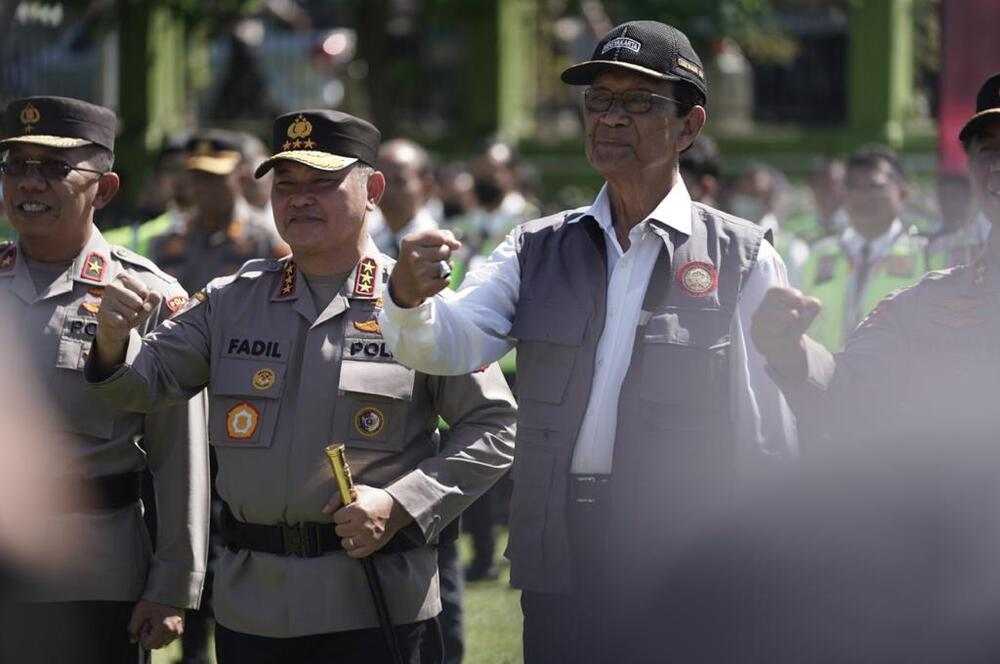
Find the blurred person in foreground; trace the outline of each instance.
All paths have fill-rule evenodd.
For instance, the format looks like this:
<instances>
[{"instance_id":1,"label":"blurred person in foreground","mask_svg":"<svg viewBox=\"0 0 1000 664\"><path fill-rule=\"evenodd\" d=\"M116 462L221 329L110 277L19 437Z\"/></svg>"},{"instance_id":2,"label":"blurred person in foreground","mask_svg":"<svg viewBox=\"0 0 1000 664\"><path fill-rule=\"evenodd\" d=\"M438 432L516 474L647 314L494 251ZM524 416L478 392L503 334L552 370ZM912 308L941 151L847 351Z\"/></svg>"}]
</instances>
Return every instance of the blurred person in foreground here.
<instances>
[{"instance_id":1,"label":"blurred person in foreground","mask_svg":"<svg viewBox=\"0 0 1000 664\"><path fill-rule=\"evenodd\" d=\"M727 638L728 600L713 605L717 621L690 622L690 607L671 592L675 557L720 515L733 509L743 477L764 467L783 466L795 455L795 435L788 411L747 337L750 316L770 287L787 285L783 264L759 226L692 201L678 171L678 158L705 126L708 89L700 60L684 33L656 21L633 21L615 27L598 42L591 59L563 71L563 82L584 86L585 149L590 164L607 181L592 205L521 224L454 293L448 292L441 264L459 245L447 231L428 232L405 239L380 320L388 343L398 359L422 371L462 375L517 348L518 434L508 548L512 584L522 590L524 660L528 663L698 661L702 647Z\"/></svg>"},{"instance_id":2,"label":"blurred person in foreground","mask_svg":"<svg viewBox=\"0 0 1000 664\"><path fill-rule=\"evenodd\" d=\"M825 304L792 289L771 289L754 316L751 335L813 444L804 451L806 459L848 458L849 465L822 469L827 476L848 480L824 489L824 504L848 507L832 520L814 512L812 529L792 531L787 520L773 536L795 532L801 546L812 540L814 558L798 558L839 605L836 611L822 611L808 601L771 605L795 621L772 633L772 646L782 652L782 636L808 650L757 661L996 662L1000 654L994 623L1000 610L1000 580L995 563L1000 549L995 507L1000 485L1000 452L995 445L1000 424L996 401L1000 385L1000 241L1000 73L988 78L977 95L976 110L958 136L968 156L973 198L992 225L989 243L973 263L927 274L919 283L885 298L848 338L844 351L833 354L805 332ZM821 597L802 580L796 584L803 599ZM804 638L795 636L795 627L809 624Z\"/></svg>"},{"instance_id":3,"label":"blurred person in foreground","mask_svg":"<svg viewBox=\"0 0 1000 664\"><path fill-rule=\"evenodd\" d=\"M373 244L364 224L386 187L383 175L375 167L379 130L360 118L334 111L304 110L275 118L273 156L258 167L258 176L274 169L272 203L278 228L295 253L289 258L248 261L236 274L214 280L194 297L190 307L138 341L131 331L149 296L141 284L124 277L110 286L86 373L95 390L121 406L150 413L208 388L210 437L218 464L216 487L224 503L219 531L226 546L218 552L213 587L216 654L222 664L350 661L391 662L359 559L373 556L402 653L408 663L437 662L440 656L438 567L435 546L450 522L512 463L514 401L495 365L475 374L444 378L418 373L396 362L385 346L376 317L393 262ZM345 443L357 487L357 502L343 506L324 450L331 442ZM450 426L448 438L440 439L439 414Z\"/></svg>"},{"instance_id":4,"label":"blurred person in foreground","mask_svg":"<svg viewBox=\"0 0 1000 664\"><path fill-rule=\"evenodd\" d=\"M937 178L936 193L939 215L939 224L936 230L927 236L926 255L926 262L928 270L938 270L961 265L968 265L981 253L989 238L990 222L974 207L970 180L968 176L962 173L940 173Z\"/></svg>"},{"instance_id":5,"label":"blurred person in foreground","mask_svg":"<svg viewBox=\"0 0 1000 664\"><path fill-rule=\"evenodd\" d=\"M913 285L925 271L924 256L925 240L918 235L916 228L904 222L901 217L909 190L904 170L897 154L884 146L866 146L848 157L846 181L847 193L846 205L850 226L838 237L828 237L812 245L800 286L803 292L823 300L825 305L812 329L812 336L832 350L841 348L847 336L884 297L896 289Z\"/></svg>"},{"instance_id":6,"label":"blurred person in foreground","mask_svg":"<svg viewBox=\"0 0 1000 664\"><path fill-rule=\"evenodd\" d=\"M157 414L145 416L109 406L87 390L82 371L95 337L98 313L108 284L125 275L157 296L146 308L140 330L148 330L180 309L188 301L182 287L147 259L121 247L109 245L94 224L94 215L116 195L120 179L112 169L116 117L111 110L76 99L41 96L12 101L5 110L2 172L6 211L19 234L19 241L0 247L0 298L16 335L27 347L28 362L48 389L46 405L58 416L49 435L65 449L62 460L47 470L63 486L86 493L90 499L62 505L52 512L35 514L39 527L55 532L86 530L92 535L87 542L67 541L83 568L73 573L41 575L24 586L16 604L6 606L1 622L5 662L59 661L135 663L141 650L165 646L182 633L184 609L198 606L205 570L208 521L208 467L200 403L182 401ZM151 550L140 500L140 473L147 468L152 470L159 518L156 551Z\"/></svg>"},{"instance_id":7,"label":"blurred person in foreground","mask_svg":"<svg viewBox=\"0 0 1000 664\"><path fill-rule=\"evenodd\" d=\"M185 147L184 163L187 188L191 203L190 211L181 227L172 228L150 242L151 259L165 271L175 276L185 289L194 292L205 286L211 279L233 273L248 260L284 255L285 249L268 215L251 205L245 198L241 175L243 137L235 132L211 130L192 135Z\"/></svg>"}]
</instances>

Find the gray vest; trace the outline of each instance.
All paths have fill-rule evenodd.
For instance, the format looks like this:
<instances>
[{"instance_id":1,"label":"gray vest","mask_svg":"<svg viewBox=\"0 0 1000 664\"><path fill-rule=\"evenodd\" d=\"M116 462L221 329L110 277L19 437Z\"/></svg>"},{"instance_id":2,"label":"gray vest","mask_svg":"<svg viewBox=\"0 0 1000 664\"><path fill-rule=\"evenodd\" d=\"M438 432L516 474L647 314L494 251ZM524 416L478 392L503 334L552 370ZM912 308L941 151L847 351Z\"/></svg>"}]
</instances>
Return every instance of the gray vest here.
<instances>
[{"instance_id":1,"label":"gray vest","mask_svg":"<svg viewBox=\"0 0 1000 664\"><path fill-rule=\"evenodd\" d=\"M654 546L660 549L677 545L689 524L692 528L703 514L729 503L736 455L730 406L730 330L740 292L755 262L764 232L756 226L700 204L692 204L692 236L687 237L655 222L651 228L666 241L650 277L629 370L620 393L611 504L624 518L612 520L627 531L619 541L636 543L632 553L623 550L621 564ZM605 323L607 280L605 239L595 219L577 212L562 213L522 225L517 232L521 280L518 304L510 334L517 339L518 427L508 555L512 563L512 585L535 592L571 592L575 573L566 516L570 465L593 381L596 350ZM644 524L635 524L636 513L642 515Z\"/></svg>"}]
</instances>

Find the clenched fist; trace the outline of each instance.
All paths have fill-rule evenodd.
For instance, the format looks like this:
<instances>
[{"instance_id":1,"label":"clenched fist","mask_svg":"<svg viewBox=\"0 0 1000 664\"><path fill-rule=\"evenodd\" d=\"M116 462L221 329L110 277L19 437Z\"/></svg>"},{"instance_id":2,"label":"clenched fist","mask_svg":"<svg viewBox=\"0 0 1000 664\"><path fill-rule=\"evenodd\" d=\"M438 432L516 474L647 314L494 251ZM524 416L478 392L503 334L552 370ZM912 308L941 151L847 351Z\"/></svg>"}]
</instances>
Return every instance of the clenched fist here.
<instances>
[{"instance_id":1,"label":"clenched fist","mask_svg":"<svg viewBox=\"0 0 1000 664\"><path fill-rule=\"evenodd\" d=\"M97 316L98 322L95 344L99 366L103 369L107 369L122 362L130 331L142 325L160 306L163 297L158 293L150 290L141 282L125 273L121 273L105 288L100 309Z\"/></svg>"},{"instance_id":2,"label":"clenched fist","mask_svg":"<svg viewBox=\"0 0 1000 664\"><path fill-rule=\"evenodd\" d=\"M390 278L389 287L392 298L397 305L406 308L418 307L426 298L431 297L448 286L447 262L453 253L462 246L450 231L434 229L408 235L401 242L399 258Z\"/></svg>"},{"instance_id":3,"label":"clenched fist","mask_svg":"<svg viewBox=\"0 0 1000 664\"><path fill-rule=\"evenodd\" d=\"M755 346L773 368L786 377L804 377L805 367L805 352L803 348L803 335L821 310L821 304L818 299L806 296L798 290L790 288L772 288L767 293L752 318L751 337Z\"/></svg>"}]
</instances>

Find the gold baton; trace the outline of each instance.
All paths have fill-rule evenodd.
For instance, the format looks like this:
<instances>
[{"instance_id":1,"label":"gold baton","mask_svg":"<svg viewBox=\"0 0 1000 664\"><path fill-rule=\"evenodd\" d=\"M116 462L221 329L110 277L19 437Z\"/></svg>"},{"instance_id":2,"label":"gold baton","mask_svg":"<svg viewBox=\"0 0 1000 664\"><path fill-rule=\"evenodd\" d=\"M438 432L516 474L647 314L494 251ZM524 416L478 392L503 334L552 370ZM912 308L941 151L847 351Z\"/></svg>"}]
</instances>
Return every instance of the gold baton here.
<instances>
[{"instance_id":1,"label":"gold baton","mask_svg":"<svg viewBox=\"0 0 1000 664\"><path fill-rule=\"evenodd\" d=\"M345 445L336 443L325 447L325 451L335 478L343 504L347 505L353 502L356 498L356 494L350 468L346 459L345 449Z\"/></svg>"}]
</instances>

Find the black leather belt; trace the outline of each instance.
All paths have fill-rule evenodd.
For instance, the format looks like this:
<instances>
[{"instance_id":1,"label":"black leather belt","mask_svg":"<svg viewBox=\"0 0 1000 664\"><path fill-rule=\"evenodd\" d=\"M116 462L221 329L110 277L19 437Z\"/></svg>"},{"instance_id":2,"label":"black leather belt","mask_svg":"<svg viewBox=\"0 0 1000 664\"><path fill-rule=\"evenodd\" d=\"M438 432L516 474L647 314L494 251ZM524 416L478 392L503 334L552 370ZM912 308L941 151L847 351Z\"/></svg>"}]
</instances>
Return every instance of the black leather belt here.
<instances>
[{"instance_id":1,"label":"black leather belt","mask_svg":"<svg viewBox=\"0 0 1000 664\"><path fill-rule=\"evenodd\" d=\"M107 509L118 509L137 502L141 496L141 473L135 472L91 478L72 477L61 480L70 502L60 506L61 512L68 513Z\"/></svg>"},{"instance_id":2,"label":"black leather belt","mask_svg":"<svg viewBox=\"0 0 1000 664\"><path fill-rule=\"evenodd\" d=\"M248 550L283 556L296 556L306 558L318 557L342 550L341 539L335 532L335 524L308 522L297 524L264 525L241 522L233 516L227 504L223 503L219 530L226 547L233 551ZM418 543L406 535L404 529L396 534L383 548L379 549L379 553L399 553L421 548L429 545Z\"/></svg>"},{"instance_id":3,"label":"black leather belt","mask_svg":"<svg viewBox=\"0 0 1000 664\"><path fill-rule=\"evenodd\" d=\"M571 505L583 508L603 506L609 502L611 475L589 475L575 474L570 476L569 493L569 500Z\"/></svg>"}]
</instances>

